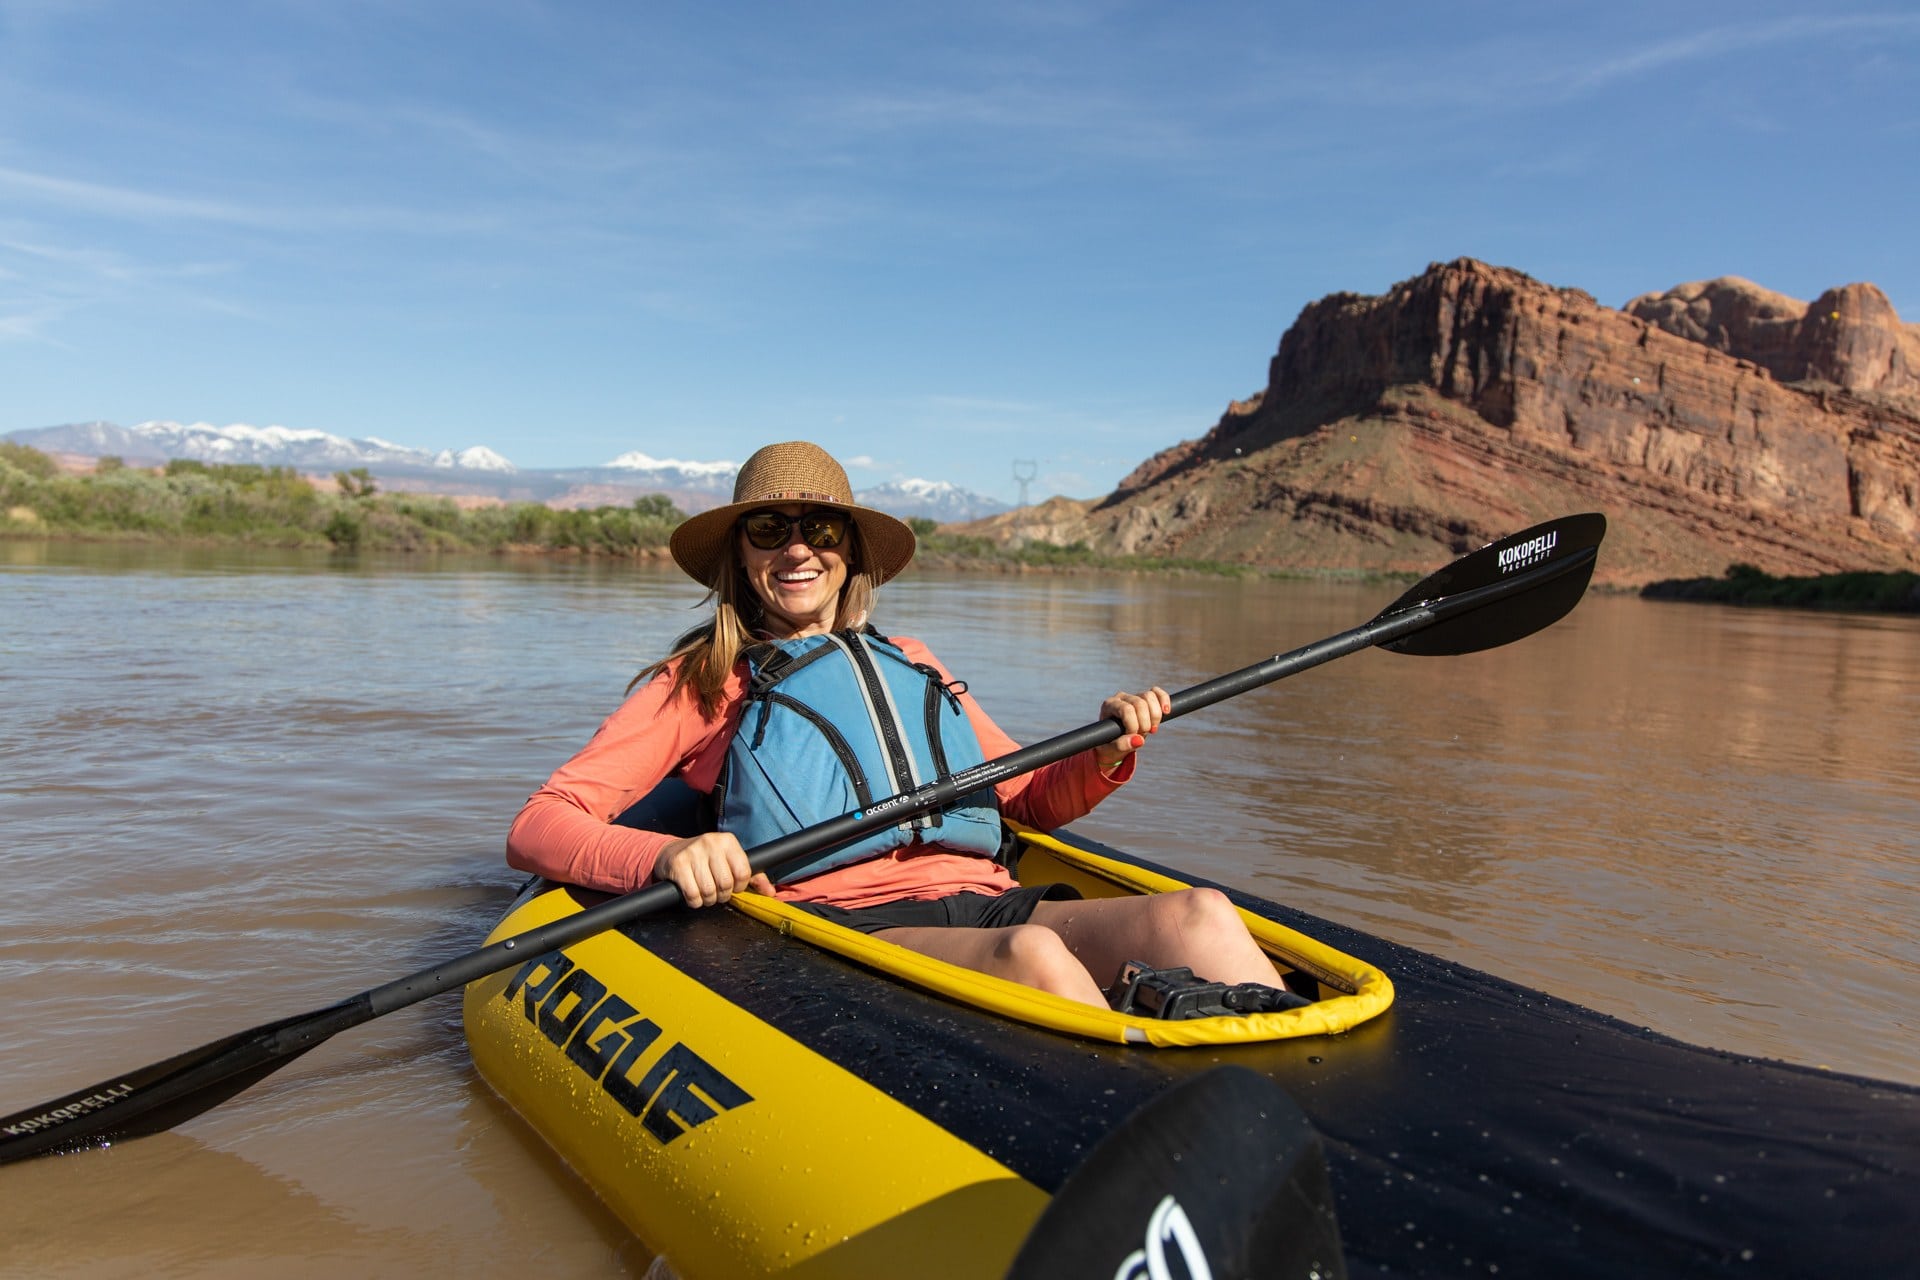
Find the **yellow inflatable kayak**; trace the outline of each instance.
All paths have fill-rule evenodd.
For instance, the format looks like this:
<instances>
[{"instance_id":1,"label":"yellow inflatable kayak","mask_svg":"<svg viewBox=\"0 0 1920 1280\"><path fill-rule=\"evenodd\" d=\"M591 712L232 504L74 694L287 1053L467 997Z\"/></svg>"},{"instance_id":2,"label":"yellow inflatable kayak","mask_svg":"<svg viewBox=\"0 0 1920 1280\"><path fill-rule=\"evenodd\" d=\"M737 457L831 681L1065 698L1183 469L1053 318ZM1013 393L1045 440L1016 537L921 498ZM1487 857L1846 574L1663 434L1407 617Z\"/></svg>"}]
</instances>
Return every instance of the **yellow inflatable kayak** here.
<instances>
[{"instance_id":1,"label":"yellow inflatable kayak","mask_svg":"<svg viewBox=\"0 0 1920 1280\"><path fill-rule=\"evenodd\" d=\"M1005 1274L1057 1192L1134 1109L1103 1104L1042 1116L1019 1081L1028 1042L1080 1052L1102 1042L1130 1057L1341 1033L1388 1008L1393 986L1378 969L1245 907L1249 928L1312 1003L1289 1011L1171 1021L1099 1010L927 958L757 895L740 895L734 911L682 912L599 934L468 986L465 1029L478 1070L657 1255L683 1277L844 1276L988 1277ZM1163 871L1068 839L1020 831L1022 883L1069 882L1087 896L1158 892L1186 885ZM495 932L500 939L579 911L595 896L539 883L529 887ZM1324 1232L1318 1274L1334 1274L1337 1247ZM1128 1091L1141 1104L1165 1086Z\"/></svg>"}]
</instances>

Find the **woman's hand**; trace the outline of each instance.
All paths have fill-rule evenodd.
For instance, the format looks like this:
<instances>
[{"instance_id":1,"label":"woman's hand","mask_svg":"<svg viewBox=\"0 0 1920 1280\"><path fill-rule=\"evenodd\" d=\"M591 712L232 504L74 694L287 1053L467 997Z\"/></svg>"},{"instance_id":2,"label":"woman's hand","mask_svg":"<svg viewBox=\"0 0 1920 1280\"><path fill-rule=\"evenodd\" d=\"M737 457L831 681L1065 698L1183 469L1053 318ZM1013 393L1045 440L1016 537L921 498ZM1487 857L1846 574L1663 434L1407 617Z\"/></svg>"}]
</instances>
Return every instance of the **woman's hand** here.
<instances>
[{"instance_id":1,"label":"woman's hand","mask_svg":"<svg viewBox=\"0 0 1920 1280\"><path fill-rule=\"evenodd\" d=\"M725 903L735 892L744 890L770 895L775 891L765 875L751 872L745 852L735 836L725 832L711 832L674 841L665 848L656 860L652 874L655 880L671 882L679 888L687 905L698 908Z\"/></svg>"},{"instance_id":2,"label":"woman's hand","mask_svg":"<svg viewBox=\"0 0 1920 1280\"><path fill-rule=\"evenodd\" d=\"M1170 694L1157 685L1142 694L1118 693L1102 702L1100 710L1100 718L1116 720L1124 730L1117 739L1094 749L1096 759L1103 771L1109 771L1145 744L1146 736L1155 733L1162 719L1172 711Z\"/></svg>"}]
</instances>

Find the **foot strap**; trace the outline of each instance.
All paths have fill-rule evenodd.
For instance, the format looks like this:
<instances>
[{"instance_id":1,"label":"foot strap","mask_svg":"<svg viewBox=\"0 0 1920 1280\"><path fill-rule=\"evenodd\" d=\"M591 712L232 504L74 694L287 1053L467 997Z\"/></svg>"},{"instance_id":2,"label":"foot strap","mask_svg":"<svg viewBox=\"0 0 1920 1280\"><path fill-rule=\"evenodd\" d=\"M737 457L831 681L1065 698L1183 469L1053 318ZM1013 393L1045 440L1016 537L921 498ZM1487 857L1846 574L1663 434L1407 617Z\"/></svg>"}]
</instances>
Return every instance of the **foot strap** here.
<instances>
[{"instance_id":1,"label":"foot strap","mask_svg":"<svg viewBox=\"0 0 1920 1280\"><path fill-rule=\"evenodd\" d=\"M1118 1012L1169 1020L1264 1013L1299 1007L1313 1002L1290 991L1256 983L1226 984L1198 979L1188 967L1156 969L1136 960L1123 965L1117 981L1105 992L1109 1005Z\"/></svg>"}]
</instances>

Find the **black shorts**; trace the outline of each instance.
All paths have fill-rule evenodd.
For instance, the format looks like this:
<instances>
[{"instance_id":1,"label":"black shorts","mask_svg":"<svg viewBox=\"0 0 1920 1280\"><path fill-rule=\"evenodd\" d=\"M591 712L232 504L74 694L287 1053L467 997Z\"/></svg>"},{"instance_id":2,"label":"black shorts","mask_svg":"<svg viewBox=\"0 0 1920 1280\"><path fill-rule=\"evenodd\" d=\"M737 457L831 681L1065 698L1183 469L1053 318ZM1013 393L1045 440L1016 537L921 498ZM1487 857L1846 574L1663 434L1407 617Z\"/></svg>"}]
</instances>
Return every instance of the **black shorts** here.
<instances>
[{"instance_id":1,"label":"black shorts","mask_svg":"<svg viewBox=\"0 0 1920 1280\"><path fill-rule=\"evenodd\" d=\"M794 902L789 905L843 926L869 933L902 927L946 927L1001 928L1026 923L1040 901L1080 899L1082 895L1070 885L1056 884L1037 886L1019 886L999 896L963 891L933 900L906 900L864 908L851 909L816 903Z\"/></svg>"}]
</instances>

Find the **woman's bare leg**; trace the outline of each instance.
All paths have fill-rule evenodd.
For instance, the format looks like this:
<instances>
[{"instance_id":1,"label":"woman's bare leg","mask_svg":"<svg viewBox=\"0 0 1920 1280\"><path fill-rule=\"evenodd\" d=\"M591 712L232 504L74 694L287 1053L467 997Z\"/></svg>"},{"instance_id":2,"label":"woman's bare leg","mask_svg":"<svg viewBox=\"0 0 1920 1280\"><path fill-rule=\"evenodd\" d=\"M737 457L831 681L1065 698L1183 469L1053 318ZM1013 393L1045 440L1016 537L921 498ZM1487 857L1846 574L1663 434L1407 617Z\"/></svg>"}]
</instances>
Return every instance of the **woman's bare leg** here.
<instances>
[{"instance_id":1,"label":"woman's bare leg","mask_svg":"<svg viewBox=\"0 0 1920 1280\"><path fill-rule=\"evenodd\" d=\"M877 931L872 935L928 956L1104 1008L1107 1002L1100 987L1056 931L1037 923L998 928L947 927L901 927Z\"/></svg>"},{"instance_id":2,"label":"woman's bare leg","mask_svg":"<svg viewBox=\"0 0 1920 1280\"><path fill-rule=\"evenodd\" d=\"M1146 896L1077 900L1046 900L1036 906L1030 922L1054 931L1100 987L1112 984L1127 961L1139 961L1155 968L1189 967L1201 979L1229 984L1252 982L1278 987L1282 980L1225 895L1214 889L1200 888Z\"/></svg>"},{"instance_id":3,"label":"woman's bare leg","mask_svg":"<svg viewBox=\"0 0 1920 1280\"><path fill-rule=\"evenodd\" d=\"M1253 982L1279 987L1282 978L1252 938L1229 900L1216 890L1203 888L1136 897L1038 902L1029 923L1005 928L899 927L873 934L919 953L1105 1008L1104 988L1114 982L1125 962L1137 960L1156 968L1189 967L1199 978L1230 984Z\"/></svg>"}]
</instances>

